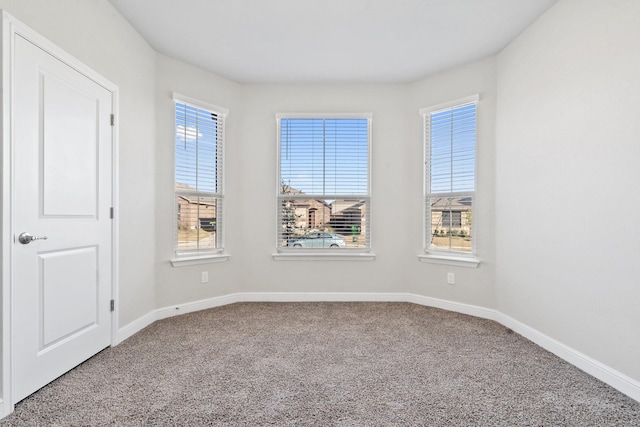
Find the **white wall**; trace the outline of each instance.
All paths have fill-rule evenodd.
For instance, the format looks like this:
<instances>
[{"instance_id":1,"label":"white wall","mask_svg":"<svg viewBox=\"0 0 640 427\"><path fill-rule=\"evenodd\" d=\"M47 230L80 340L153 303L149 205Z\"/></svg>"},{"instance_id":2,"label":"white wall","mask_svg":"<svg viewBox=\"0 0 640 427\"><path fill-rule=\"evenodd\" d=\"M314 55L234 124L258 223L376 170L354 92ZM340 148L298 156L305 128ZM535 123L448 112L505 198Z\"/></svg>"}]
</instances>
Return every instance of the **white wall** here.
<instances>
[{"instance_id":1,"label":"white wall","mask_svg":"<svg viewBox=\"0 0 640 427\"><path fill-rule=\"evenodd\" d=\"M152 249L155 245L155 233L153 211L155 205L154 188L155 123L154 118L155 100L155 52L128 23L107 1L39 0L0 0L0 7L8 12L116 84L120 92L119 116L120 128L120 278L120 324L126 324L155 309L155 261Z\"/></svg>"},{"instance_id":2,"label":"white wall","mask_svg":"<svg viewBox=\"0 0 640 427\"><path fill-rule=\"evenodd\" d=\"M636 187L640 180L640 125L638 103L640 96L640 3L636 0L561 0L498 56L497 189L496 193L497 235L497 284L498 310L636 380L640 380L640 264L637 258L640 253L640 198Z\"/></svg>"},{"instance_id":3,"label":"white wall","mask_svg":"<svg viewBox=\"0 0 640 427\"><path fill-rule=\"evenodd\" d=\"M157 185L157 234L158 308L239 292L408 292L488 307L493 307L494 224L492 214L478 221L478 254L482 261L480 268L447 267L419 262L417 256L422 250L422 123L418 108L476 93L481 93L479 153L479 208L481 213L493 211L493 151L495 112L495 60L489 59L409 85L237 85L175 60L159 55L157 105L158 128ZM372 132L372 190L371 229L375 261L276 261L272 259L276 243L276 112L360 112L373 113ZM173 200L173 106L170 96L172 90L230 109L226 139L226 242L231 257L230 262L172 269L168 261L172 256ZM446 271L457 272L457 286L446 285ZM200 284L200 271L209 271L210 283Z\"/></svg>"},{"instance_id":4,"label":"white wall","mask_svg":"<svg viewBox=\"0 0 640 427\"><path fill-rule=\"evenodd\" d=\"M241 140L245 166L240 179L243 193L241 211L249 227L244 227L242 238L243 247L242 260L247 292L389 292L406 290L412 270L417 266L416 243L420 241L419 232L416 240L407 239L405 230L411 227L411 212L420 206L412 203L411 189L416 187L410 182L411 170L420 165L412 164L412 154L406 150L409 137L406 99L407 87L402 85L251 85L243 86L243 107ZM377 255L376 261L276 261L272 259L276 244L276 219L277 157L276 114L293 112L373 113L371 152L372 153L370 226L373 252Z\"/></svg>"},{"instance_id":5,"label":"white wall","mask_svg":"<svg viewBox=\"0 0 640 427\"><path fill-rule=\"evenodd\" d=\"M495 308L494 276L495 272L495 158L496 64L495 57L490 57L419 81L410 87L410 104L409 118L416 129L412 129L411 139L406 144L417 161L416 147L422 142L422 122L414 120L418 109L465 97L476 93L480 95L477 113L477 170L475 210L474 215L474 234L477 256L482 262L477 269L461 268L453 269L449 266L426 265L416 274L429 278L429 287L415 292L423 295L476 305L487 308ZM456 272L456 286L444 285L447 271ZM422 175L416 176L414 171L413 180L420 180Z\"/></svg>"},{"instance_id":6,"label":"white wall","mask_svg":"<svg viewBox=\"0 0 640 427\"><path fill-rule=\"evenodd\" d=\"M236 292L242 288L242 268L239 262L243 250L239 238L245 219L239 215L239 203L242 194L239 180L243 172L243 149L239 139L239 123L241 119L240 100L241 93L238 85L195 67L162 55L157 55L157 70L156 115L157 119L156 192L156 245L155 249L157 278L156 283L157 294L156 307L161 308ZM174 196L175 106L171 92L177 93L228 109L229 113L225 123L225 162L228 172L226 176L224 210L225 214L226 248L232 256L228 262L187 267L173 268L169 262L174 256L175 201ZM201 284L201 271L209 271L209 283Z\"/></svg>"}]
</instances>

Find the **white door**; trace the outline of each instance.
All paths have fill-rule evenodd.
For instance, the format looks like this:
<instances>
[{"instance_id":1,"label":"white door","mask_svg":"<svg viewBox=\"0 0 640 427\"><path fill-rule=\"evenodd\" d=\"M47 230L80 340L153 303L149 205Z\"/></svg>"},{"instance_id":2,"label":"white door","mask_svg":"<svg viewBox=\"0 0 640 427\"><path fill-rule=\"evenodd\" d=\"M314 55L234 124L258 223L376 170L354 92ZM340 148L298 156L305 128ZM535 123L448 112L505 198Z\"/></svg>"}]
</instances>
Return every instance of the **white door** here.
<instances>
[{"instance_id":1,"label":"white door","mask_svg":"<svg viewBox=\"0 0 640 427\"><path fill-rule=\"evenodd\" d=\"M111 297L112 246L110 210L112 197L112 93L16 33L14 47L13 78L14 180L13 229L14 233L12 306L13 314L13 401L17 402L110 345L111 327L110 301ZM24 232L38 239L28 242L29 238L19 238Z\"/></svg>"}]
</instances>

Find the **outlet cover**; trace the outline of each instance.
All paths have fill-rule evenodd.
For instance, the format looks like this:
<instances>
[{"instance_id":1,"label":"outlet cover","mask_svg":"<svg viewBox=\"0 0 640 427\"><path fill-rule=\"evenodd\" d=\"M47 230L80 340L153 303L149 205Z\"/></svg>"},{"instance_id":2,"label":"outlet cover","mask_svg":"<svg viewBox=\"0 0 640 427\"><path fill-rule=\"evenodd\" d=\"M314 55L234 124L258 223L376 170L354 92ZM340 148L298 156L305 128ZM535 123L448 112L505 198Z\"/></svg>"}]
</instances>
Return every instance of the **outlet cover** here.
<instances>
[{"instance_id":1,"label":"outlet cover","mask_svg":"<svg viewBox=\"0 0 640 427\"><path fill-rule=\"evenodd\" d=\"M203 271L201 274L201 283L208 283L208 271Z\"/></svg>"},{"instance_id":2,"label":"outlet cover","mask_svg":"<svg viewBox=\"0 0 640 427\"><path fill-rule=\"evenodd\" d=\"M448 273L447 274L447 283L451 285L454 285L455 283L455 273L450 272Z\"/></svg>"}]
</instances>

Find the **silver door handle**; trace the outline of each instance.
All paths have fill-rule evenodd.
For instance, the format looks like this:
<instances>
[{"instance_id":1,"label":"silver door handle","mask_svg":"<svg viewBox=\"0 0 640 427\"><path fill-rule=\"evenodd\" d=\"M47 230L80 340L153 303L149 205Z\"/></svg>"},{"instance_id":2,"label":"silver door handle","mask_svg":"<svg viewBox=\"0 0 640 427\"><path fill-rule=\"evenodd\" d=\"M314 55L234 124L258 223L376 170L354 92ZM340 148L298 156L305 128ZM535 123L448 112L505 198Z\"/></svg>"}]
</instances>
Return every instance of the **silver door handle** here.
<instances>
[{"instance_id":1,"label":"silver door handle","mask_svg":"<svg viewBox=\"0 0 640 427\"><path fill-rule=\"evenodd\" d=\"M33 236L26 232L22 232L18 237L19 242L22 244L28 244L32 241L37 240L47 240L48 236Z\"/></svg>"}]
</instances>

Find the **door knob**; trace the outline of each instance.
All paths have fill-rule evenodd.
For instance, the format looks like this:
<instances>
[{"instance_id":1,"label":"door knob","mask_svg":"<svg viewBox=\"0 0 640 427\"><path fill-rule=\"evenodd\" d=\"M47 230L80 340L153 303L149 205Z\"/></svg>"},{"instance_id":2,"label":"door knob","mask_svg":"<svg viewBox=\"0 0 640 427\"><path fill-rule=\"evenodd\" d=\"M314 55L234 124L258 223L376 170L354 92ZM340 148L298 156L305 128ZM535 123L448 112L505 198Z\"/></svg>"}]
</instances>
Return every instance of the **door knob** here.
<instances>
[{"instance_id":1,"label":"door knob","mask_svg":"<svg viewBox=\"0 0 640 427\"><path fill-rule=\"evenodd\" d=\"M47 240L48 236L33 236L26 232L22 232L18 237L19 242L22 244L28 244L32 241L37 240Z\"/></svg>"}]
</instances>

